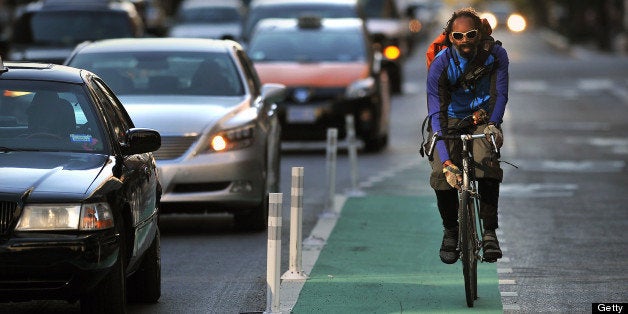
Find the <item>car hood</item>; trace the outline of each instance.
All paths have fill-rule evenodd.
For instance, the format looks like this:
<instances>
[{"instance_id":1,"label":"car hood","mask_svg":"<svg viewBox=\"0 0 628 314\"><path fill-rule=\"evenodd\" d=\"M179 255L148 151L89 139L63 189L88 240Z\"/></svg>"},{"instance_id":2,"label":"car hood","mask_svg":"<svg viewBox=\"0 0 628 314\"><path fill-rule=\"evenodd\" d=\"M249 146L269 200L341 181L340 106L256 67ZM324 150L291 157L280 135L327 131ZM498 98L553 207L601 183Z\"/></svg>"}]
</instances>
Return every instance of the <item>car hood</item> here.
<instances>
[{"instance_id":1,"label":"car hood","mask_svg":"<svg viewBox=\"0 0 628 314\"><path fill-rule=\"evenodd\" d=\"M45 194L54 195L55 199L65 198L75 200L82 200L101 172L103 167L108 163L109 156L97 154L50 152L29 152L13 151L15 152L0 153L0 193L23 193L30 189L30 195Z\"/></svg>"},{"instance_id":2,"label":"car hood","mask_svg":"<svg viewBox=\"0 0 628 314\"><path fill-rule=\"evenodd\" d=\"M169 37L190 37L211 38L220 39L226 36L230 36L233 38L239 38L242 31L242 28L240 24L234 23L208 24L197 23L193 24L182 24L171 27Z\"/></svg>"},{"instance_id":3,"label":"car hood","mask_svg":"<svg viewBox=\"0 0 628 314\"><path fill-rule=\"evenodd\" d=\"M295 86L328 87L346 87L357 80L367 78L370 72L368 64L363 62L349 63L306 63L284 62L256 62L254 65L262 82L265 83L279 83L290 87Z\"/></svg>"},{"instance_id":4,"label":"car hood","mask_svg":"<svg viewBox=\"0 0 628 314\"><path fill-rule=\"evenodd\" d=\"M199 134L210 128L223 118L227 118L247 106L247 96L234 97L200 96L178 96L160 95L158 96L118 96L129 114L136 127L156 129L162 136L175 136L183 134Z\"/></svg>"}]
</instances>

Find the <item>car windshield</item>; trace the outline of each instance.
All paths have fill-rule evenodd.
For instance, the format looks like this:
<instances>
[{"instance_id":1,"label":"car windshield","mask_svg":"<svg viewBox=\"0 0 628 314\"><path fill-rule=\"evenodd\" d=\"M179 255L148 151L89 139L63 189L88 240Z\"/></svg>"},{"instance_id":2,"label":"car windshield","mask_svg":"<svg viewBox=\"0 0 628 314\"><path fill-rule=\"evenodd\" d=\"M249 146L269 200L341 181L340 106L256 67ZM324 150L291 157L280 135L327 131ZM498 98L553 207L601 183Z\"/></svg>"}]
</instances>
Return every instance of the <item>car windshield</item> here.
<instances>
[{"instance_id":1,"label":"car windshield","mask_svg":"<svg viewBox=\"0 0 628 314\"><path fill-rule=\"evenodd\" d=\"M285 5L281 5L265 7L261 7L250 11L247 20L245 30L246 34L251 34L255 26L260 20L270 18L298 18L304 15L314 15L319 16L322 18L359 18L357 8L351 5L338 5L330 4L322 5L310 4L304 3L306 4Z\"/></svg>"},{"instance_id":2,"label":"car windshield","mask_svg":"<svg viewBox=\"0 0 628 314\"><path fill-rule=\"evenodd\" d=\"M122 12L109 12L99 11L95 12L85 11L47 11L24 15L16 24L14 28L13 39L14 43L26 44L57 45L72 46L78 43L88 40L94 40L110 38L129 37L134 37L134 32L126 14Z\"/></svg>"},{"instance_id":3,"label":"car windshield","mask_svg":"<svg viewBox=\"0 0 628 314\"><path fill-rule=\"evenodd\" d=\"M242 17L235 8L223 7L190 7L181 11L178 16L178 21L182 23L235 23L233 22L242 23Z\"/></svg>"},{"instance_id":4,"label":"car windshield","mask_svg":"<svg viewBox=\"0 0 628 314\"><path fill-rule=\"evenodd\" d=\"M93 106L84 89L80 85L64 83L26 80L0 80L0 145L0 151L21 150L61 151L84 152L101 152L105 149L99 120L93 110Z\"/></svg>"},{"instance_id":5,"label":"car windshield","mask_svg":"<svg viewBox=\"0 0 628 314\"><path fill-rule=\"evenodd\" d=\"M297 31L291 30L274 30L267 32L259 32L255 34L251 40L248 51L249 55L253 61L285 61L308 62L354 62L366 61L366 43L364 38L353 30L343 30L324 32L313 30L301 30Z\"/></svg>"},{"instance_id":6,"label":"car windshield","mask_svg":"<svg viewBox=\"0 0 628 314\"><path fill-rule=\"evenodd\" d=\"M372 0L362 0L361 3L362 4L364 13L367 18L376 18L374 19L383 18L398 18L398 13L394 5L394 1Z\"/></svg>"},{"instance_id":7,"label":"car windshield","mask_svg":"<svg viewBox=\"0 0 628 314\"><path fill-rule=\"evenodd\" d=\"M119 95L201 95L224 96L239 96L244 94L244 90L240 75L236 66L227 53L157 51L135 52L123 52L87 53L78 54L69 62L70 66L87 69L97 74Z\"/></svg>"}]
</instances>

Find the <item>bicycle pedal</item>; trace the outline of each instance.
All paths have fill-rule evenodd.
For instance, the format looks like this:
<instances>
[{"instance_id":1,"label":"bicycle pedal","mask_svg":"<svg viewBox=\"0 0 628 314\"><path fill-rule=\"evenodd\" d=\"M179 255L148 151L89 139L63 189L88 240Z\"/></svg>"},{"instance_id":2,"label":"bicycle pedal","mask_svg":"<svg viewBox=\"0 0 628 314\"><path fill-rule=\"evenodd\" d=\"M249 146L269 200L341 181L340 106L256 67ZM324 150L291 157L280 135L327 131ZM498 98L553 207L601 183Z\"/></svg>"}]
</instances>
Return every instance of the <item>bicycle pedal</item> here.
<instances>
[{"instance_id":1,"label":"bicycle pedal","mask_svg":"<svg viewBox=\"0 0 628 314\"><path fill-rule=\"evenodd\" d=\"M491 259L484 258L483 257L482 262L494 263L497 262L497 259Z\"/></svg>"}]
</instances>

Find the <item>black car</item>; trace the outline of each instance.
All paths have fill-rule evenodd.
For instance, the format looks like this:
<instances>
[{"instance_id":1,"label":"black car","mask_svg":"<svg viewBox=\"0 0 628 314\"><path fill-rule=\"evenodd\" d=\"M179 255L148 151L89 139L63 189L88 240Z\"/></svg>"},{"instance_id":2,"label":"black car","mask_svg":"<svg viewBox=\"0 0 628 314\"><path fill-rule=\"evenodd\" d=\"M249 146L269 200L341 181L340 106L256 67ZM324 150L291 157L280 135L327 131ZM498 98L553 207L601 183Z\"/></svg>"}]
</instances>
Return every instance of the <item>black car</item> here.
<instances>
[{"instance_id":1,"label":"black car","mask_svg":"<svg viewBox=\"0 0 628 314\"><path fill-rule=\"evenodd\" d=\"M160 245L158 218L161 189L152 152L160 148L161 138L157 131L135 127L121 103L101 79L89 71L51 64L0 62L0 186L0 303L44 299L79 301L83 312L115 313L123 311L127 296L139 301L156 302L161 294Z\"/></svg>"},{"instance_id":2,"label":"black car","mask_svg":"<svg viewBox=\"0 0 628 314\"><path fill-rule=\"evenodd\" d=\"M403 76L403 65L410 52L412 36L409 26L410 21L407 15L400 11L395 0L359 0L361 8L365 15L367 28L373 41L378 44L384 57L383 64L384 71L387 71L390 79L391 92L398 94L403 92L404 77Z\"/></svg>"},{"instance_id":3,"label":"black car","mask_svg":"<svg viewBox=\"0 0 628 314\"><path fill-rule=\"evenodd\" d=\"M144 37L144 25L141 17L132 2L125 0L41 0L19 7L16 11L14 20L10 26L8 42L3 44L8 45L8 53L5 59L13 61L29 61L61 64L70 54L76 45L82 42L111 38Z\"/></svg>"}]
</instances>

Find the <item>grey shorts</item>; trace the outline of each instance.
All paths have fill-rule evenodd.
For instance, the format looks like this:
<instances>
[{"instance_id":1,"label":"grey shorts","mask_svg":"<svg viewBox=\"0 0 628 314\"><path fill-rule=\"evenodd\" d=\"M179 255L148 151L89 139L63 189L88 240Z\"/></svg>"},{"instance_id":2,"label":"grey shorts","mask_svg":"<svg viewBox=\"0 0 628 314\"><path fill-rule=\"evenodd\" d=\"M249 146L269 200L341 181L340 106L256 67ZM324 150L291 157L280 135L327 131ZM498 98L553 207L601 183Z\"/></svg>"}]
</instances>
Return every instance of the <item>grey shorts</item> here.
<instances>
[{"instance_id":1,"label":"grey shorts","mask_svg":"<svg viewBox=\"0 0 628 314\"><path fill-rule=\"evenodd\" d=\"M492 146L487 139L480 139L472 141L472 154L476 163L475 170L475 178L488 178L495 179L501 182L503 178L503 172L498 161L492 152ZM436 148L433 153L433 159L430 163L432 170L430 177L430 186L436 190L447 190L452 188L447 182L444 174L442 171L443 167ZM460 140L447 140L448 152L453 163L462 170L462 163L461 159L462 143ZM474 134L483 134L486 124L470 127ZM453 127L459 120L449 118L449 125ZM432 135L430 132L430 140Z\"/></svg>"}]
</instances>

